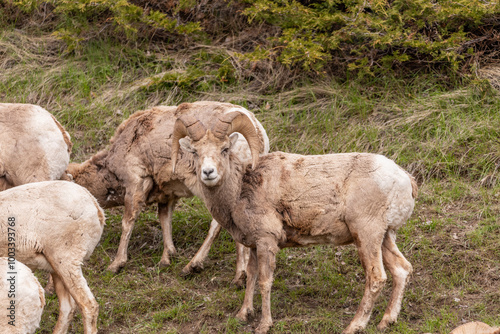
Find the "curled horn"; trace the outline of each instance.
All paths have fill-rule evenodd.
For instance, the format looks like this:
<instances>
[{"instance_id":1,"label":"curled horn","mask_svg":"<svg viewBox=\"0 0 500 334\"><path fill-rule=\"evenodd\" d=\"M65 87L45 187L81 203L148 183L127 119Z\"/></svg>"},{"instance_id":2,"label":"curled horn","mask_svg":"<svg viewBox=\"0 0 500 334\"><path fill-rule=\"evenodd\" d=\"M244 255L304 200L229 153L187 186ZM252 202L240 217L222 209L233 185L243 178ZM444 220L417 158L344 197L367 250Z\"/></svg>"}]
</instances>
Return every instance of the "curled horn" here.
<instances>
[{"instance_id":1,"label":"curled horn","mask_svg":"<svg viewBox=\"0 0 500 334\"><path fill-rule=\"evenodd\" d=\"M241 133L247 141L252 155L252 170L257 166L259 158L259 154L261 151L261 140L260 140L254 125L248 116L240 112L236 111L220 116L218 120L212 129L213 135L221 139L235 132Z\"/></svg>"},{"instance_id":2,"label":"curled horn","mask_svg":"<svg viewBox=\"0 0 500 334\"><path fill-rule=\"evenodd\" d=\"M201 139L206 133L206 129L204 125L198 120L192 116L188 115L183 115L176 120L174 127L172 138L171 151L172 167L172 171L175 172L177 157L180 145L179 144L179 140L184 137L188 136L192 139L196 141Z\"/></svg>"}]
</instances>

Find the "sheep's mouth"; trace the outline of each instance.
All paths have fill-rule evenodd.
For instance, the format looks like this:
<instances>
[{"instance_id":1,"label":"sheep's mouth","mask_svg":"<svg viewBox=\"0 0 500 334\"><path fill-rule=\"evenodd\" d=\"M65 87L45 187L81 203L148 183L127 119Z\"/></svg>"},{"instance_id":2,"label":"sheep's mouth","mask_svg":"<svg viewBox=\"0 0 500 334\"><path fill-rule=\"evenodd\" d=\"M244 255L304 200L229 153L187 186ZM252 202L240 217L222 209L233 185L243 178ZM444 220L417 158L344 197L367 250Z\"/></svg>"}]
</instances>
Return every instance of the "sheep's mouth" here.
<instances>
[{"instance_id":1,"label":"sheep's mouth","mask_svg":"<svg viewBox=\"0 0 500 334\"><path fill-rule=\"evenodd\" d=\"M205 185L209 186L213 186L217 185L220 179L220 176L218 175L214 177L211 176L207 177L202 177L202 181Z\"/></svg>"}]
</instances>

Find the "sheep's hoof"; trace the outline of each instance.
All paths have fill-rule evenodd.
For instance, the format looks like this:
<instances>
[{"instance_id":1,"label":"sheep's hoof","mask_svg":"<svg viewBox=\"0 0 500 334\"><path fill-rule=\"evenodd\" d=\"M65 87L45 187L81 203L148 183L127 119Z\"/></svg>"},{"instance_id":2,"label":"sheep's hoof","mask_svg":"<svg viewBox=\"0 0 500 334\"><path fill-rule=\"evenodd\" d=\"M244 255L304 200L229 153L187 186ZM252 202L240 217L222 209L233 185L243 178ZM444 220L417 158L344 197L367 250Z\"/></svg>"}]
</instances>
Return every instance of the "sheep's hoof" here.
<instances>
[{"instance_id":1,"label":"sheep's hoof","mask_svg":"<svg viewBox=\"0 0 500 334\"><path fill-rule=\"evenodd\" d=\"M186 277L184 276L188 276L192 274L201 272L204 268L203 264L201 263L192 263L194 264L189 264L184 267L181 272L181 276Z\"/></svg>"},{"instance_id":2,"label":"sheep's hoof","mask_svg":"<svg viewBox=\"0 0 500 334\"><path fill-rule=\"evenodd\" d=\"M244 288L245 286L245 282L246 276L244 272L241 275L237 276L235 276L231 282L231 284L235 285L240 289Z\"/></svg>"},{"instance_id":3,"label":"sheep's hoof","mask_svg":"<svg viewBox=\"0 0 500 334\"><path fill-rule=\"evenodd\" d=\"M388 328L389 324L382 321L377 325L377 330L380 331L384 331Z\"/></svg>"},{"instance_id":4,"label":"sheep's hoof","mask_svg":"<svg viewBox=\"0 0 500 334\"><path fill-rule=\"evenodd\" d=\"M44 289L45 294L49 296L54 294L55 290L54 286L51 280L50 282L48 282Z\"/></svg>"},{"instance_id":5,"label":"sheep's hoof","mask_svg":"<svg viewBox=\"0 0 500 334\"><path fill-rule=\"evenodd\" d=\"M269 330L272 325L272 322L261 322L257 328L256 327L255 333L258 334L266 334Z\"/></svg>"},{"instance_id":6,"label":"sheep's hoof","mask_svg":"<svg viewBox=\"0 0 500 334\"><path fill-rule=\"evenodd\" d=\"M253 309L246 309L248 310L241 309L236 315L235 317L242 322L248 322L248 318L251 317L253 317L254 311Z\"/></svg>"},{"instance_id":7,"label":"sheep's hoof","mask_svg":"<svg viewBox=\"0 0 500 334\"><path fill-rule=\"evenodd\" d=\"M362 330L364 329L358 326L353 326L349 325L342 333L343 334L353 334L364 331Z\"/></svg>"},{"instance_id":8,"label":"sheep's hoof","mask_svg":"<svg viewBox=\"0 0 500 334\"><path fill-rule=\"evenodd\" d=\"M158 264L160 269L166 268L170 266L170 261L165 261L161 260Z\"/></svg>"},{"instance_id":9,"label":"sheep's hoof","mask_svg":"<svg viewBox=\"0 0 500 334\"><path fill-rule=\"evenodd\" d=\"M160 268L164 268L169 267L171 263L169 259L164 259L162 258L158 264Z\"/></svg>"},{"instance_id":10,"label":"sheep's hoof","mask_svg":"<svg viewBox=\"0 0 500 334\"><path fill-rule=\"evenodd\" d=\"M108 266L107 270L112 273L115 274L119 273L122 268L123 268L124 264L116 264L113 262L112 264Z\"/></svg>"},{"instance_id":11,"label":"sheep's hoof","mask_svg":"<svg viewBox=\"0 0 500 334\"><path fill-rule=\"evenodd\" d=\"M386 330L389 326L390 325L396 321L391 319L384 317L383 318L379 324L378 323L377 328L379 331L383 331Z\"/></svg>"}]
</instances>

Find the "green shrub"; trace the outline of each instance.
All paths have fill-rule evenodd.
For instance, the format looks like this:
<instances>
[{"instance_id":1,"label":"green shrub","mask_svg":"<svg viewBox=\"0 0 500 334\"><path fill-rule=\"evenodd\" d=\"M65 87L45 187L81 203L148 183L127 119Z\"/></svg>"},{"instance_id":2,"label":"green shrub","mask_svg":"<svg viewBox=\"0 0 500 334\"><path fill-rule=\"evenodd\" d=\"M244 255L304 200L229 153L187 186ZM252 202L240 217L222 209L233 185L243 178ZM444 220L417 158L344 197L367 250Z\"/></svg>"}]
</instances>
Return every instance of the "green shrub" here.
<instances>
[{"instance_id":1,"label":"green shrub","mask_svg":"<svg viewBox=\"0 0 500 334\"><path fill-rule=\"evenodd\" d=\"M378 69L385 70L401 63L412 62L423 64L445 65L456 72L467 57L471 58L475 47L474 32L491 28L495 23L485 24L500 16L500 2L473 0L445 0L439 1L417 0L328 0L324 1L268 0L246 1L251 4L243 13L252 21L266 22L281 27L281 34L271 38L264 51L260 48L245 56L250 59L256 60L272 57L287 65L299 65L306 69L320 70L329 64L338 64L347 63L350 70L356 70L363 74L371 74Z\"/></svg>"},{"instance_id":2,"label":"green shrub","mask_svg":"<svg viewBox=\"0 0 500 334\"><path fill-rule=\"evenodd\" d=\"M453 74L474 71L479 63L497 55L496 37L500 26L500 2L479 0L247 0L216 0L208 2L189 0L160 1L156 0L0 0L0 13L7 17L0 20L3 24L9 20L17 22L20 15L34 15L43 10L45 15L38 15L45 22L50 13L54 34L66 42L69 51L77 49L85 42L106 34L125 42L138 39L148 42L154 39L172 47L193 46L193 40L205 45L224 45L227 39L237 41L229 46L233 54L254 63L262 60L281 63L291 69L303 69L312 73L334 72L343 75L350 72L363 76L410 66L414 69L429 67ZM223 64L217 76L224 82L233 80L232 72L236 71L232 64Z\"/></svg>"},{"instance_id":3,"label":"green shrub","mask_svg":"<svg viewBox=\"0 0 500 334\"><path fill-rule=\"evenodd\" d=\"M202 30L198 22L181 22L173 16L187 5L183 0L169 12L163 12L146 7L138 6L127 0L51 0L47 1L39 0L20 0L16 1L0 0L0 5L20 8L25 14L32 14L49 3L53 9L51 13L57 17L58 27L53 33L67 43L69 52L78 48L81 42L92 39L104 33L109 33L116 37L121 38L125 37L126 40L134 39L139 36L145 38L150 38L155 35L159 35L166 39L181 36L194 35Z\"/></svg>"}]
</instances>

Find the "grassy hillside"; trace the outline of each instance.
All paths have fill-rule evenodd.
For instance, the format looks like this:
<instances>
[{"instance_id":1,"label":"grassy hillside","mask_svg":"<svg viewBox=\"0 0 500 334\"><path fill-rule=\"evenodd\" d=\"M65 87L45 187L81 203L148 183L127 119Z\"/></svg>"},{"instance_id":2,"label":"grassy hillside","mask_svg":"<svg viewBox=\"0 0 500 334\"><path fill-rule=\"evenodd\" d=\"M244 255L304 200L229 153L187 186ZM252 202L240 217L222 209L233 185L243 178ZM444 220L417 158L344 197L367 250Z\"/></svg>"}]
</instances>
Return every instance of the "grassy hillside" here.
<instances>
[{"instance_id":1,"label":"grassy hillside","mask_svg":"<svg viewBox=\"0 0 500 334\"><path fill-rule=\"evenodd\" d=\"M399 321L387 333L446 333L463 322L478 320L500 327L500 206L499 202L500 186L496 178L500 164L500 101L498 93L486 82L479 79L454 80L437 73L419 73L403 78L380 75L372 79L339 81L331 77L294 77L287 89L259 90L259 82L224 78L220 69L211 67L215 58L232 59L224 49L199 46L173 51L159 44L128 46L106 40L92 42L76 53L64 55L65 45L50 35L7 28L0 32L0 101L39 104L54 114L71 134L74 145L72 161L82 161L105 146L117 125L135 111L161 104L170 105L203 99L230 102L242 105L254 112L268 131L272 150L312 154L335 152L365 151L387 155L416 176L421 188L414 213L398 235L398 245L415 270L405 294ZM208 230L210 215L199 200L192 198L179 203L174 218L174 239L178 252L171 267L162 270L157 266L162 250L160 227L153 207L142 214L135 227L129 248L129 262L117 276L105 271L116 251L121 231L121 209L108 210L104 236L83 272L100 305L99 333L248 333L256 325L258 318L248 324L240 324L234 317L243 300L244 291L230 285L235 265L234 243L225 231L214 245L204 271L191 277L182 278L180 272L201 244ZM302 249L286 249L279 253L272 294L274 325L270 333L338 333L349 324L360 301L364 287L364 275L354 246L334 248L322 246ZM51 333L57 317L57 297L48 297L39 333ZM375 333L388 300L391 284L390 278L376 305L366 333ZM71 328L72 333L83 332L79 315ZM260 296L256 296L256 312L260 317ZM267 79L283 78L283 73L276 72ZM492 182L480 183L486 176Z\"/></svg>"}]
</instances>

